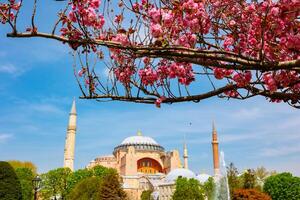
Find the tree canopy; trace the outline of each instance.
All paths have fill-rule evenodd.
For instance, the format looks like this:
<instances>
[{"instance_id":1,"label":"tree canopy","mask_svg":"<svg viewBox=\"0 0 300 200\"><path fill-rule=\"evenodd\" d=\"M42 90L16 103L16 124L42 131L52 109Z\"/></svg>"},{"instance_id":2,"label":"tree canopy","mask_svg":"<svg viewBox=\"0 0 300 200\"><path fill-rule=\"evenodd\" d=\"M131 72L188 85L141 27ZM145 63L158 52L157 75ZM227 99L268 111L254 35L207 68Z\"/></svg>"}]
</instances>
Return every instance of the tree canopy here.
<instances>
[{"instance_id":1,"label":"tree canopy","mask_svg":"<svg viewBox=\"0 0 300 200\"><path fill-rule=\"evenodd\" d=\"M13 168L8 162L0 161L0 199L3 200L22 200L22 191L20 182Z\"/></svg>"},{"instance_id":2,"label":"tree canopy","mask_svg":"<svg viewBox=\"0 0 300 200\"><path fill-rule=\"evenodd\" d=\"M284 199L295 200L300 199L300 178L298 177L294 177L292 174L288 173L282 173L280 174L274 175L267 178L264 184L263 190L268 194L271 196L272 200L280 200Z\"/></svg>"},{"instance_id":3,"label":"tree canopy","mask_svg":"<svg viewBox=\"0 0 300 200\"><path fill-rule=\"evenodd\" d=\"M276 1L266 0L259 1L253 0L153 0L132 1L86 0L72 0L59 2L63 6L50 32L41 32L36 22L39 12L37 8L38 0L33 0L32 17L24 31L18 27L18 18L22 17L21 9L25 1L21 0L8 0L0 5L0 20L11 27L11 33L7 33L7 37L22 38L40 37L59 41L70 46L73 52L75 76L82 94L81 98L87 99L128 101L140 103L150 103L160 107L161 103L174 103L188 101L198 102L202 100L216 96L221 98L242 100L257 96L261 96L272 102L283 102L300 109L300 39L299 2L295 0L280 0ZM107 76L103 76L103 71L107 71Z\"/></svg>"},{"instance_id":4,"label":"tree canopy","mask_svg":"<svg viewBox=\"0 0 300 200\"><path fill-rule=\"evenodd\" d=\"M58 168L41 175L42 181L42 186L41 195L43 199L49 199L54 197L58 198L59 197L63 200L65 199L68 193L68 189L67 180L71 173L72 173L70 169L68 168Z\"/></svg>"},{"instance_id":5,"label":"tree canopy","mask_svg":"<svg viewBox=\"0 0 300 200\"><path fill-rule=\"evenodd\" d=\"M204 200L204 192L200 185L199 181L195 179L191 179L183 178L179 177L176 181L176 186L174 194L173 192L172 200L183 200L181 199L190 200Z\"/></svg>"},{"instance_id":6,"label":"tree canopy","mask_svg":"<svg viewBox=\"0 0 300 200\"><path fill-rule=\"evenodd\" d=\"M101 188L102 180L98 177L88 177L79 182L74 188L68 196L68 200L99 200L99 197L101 192Z\"/></svg>"},{"instance_id":7,"label":"tree canopy","mask_svg":"<svg viewBox=\"0 0 300 200\"><path fill-rule=\"evenodd\" d=\"M34 189L33 186L32 181L34 178L35 177L32 171L32 169L23 167L21 168L17 168L16 167L15 172L19 180L21 185L22 195L22 200L32 200L34 195L33 190Z\"/></svg>"},{"instance_id":8,"label":"tree canopy","mask_svg":"<svg viewBox=\"0 0 300 200\"><path fill-rule=\"evenodd\" d=\"M20 168L27 168L31 170L33 174L36 174L37 172L37 168L35 164L29 161L25 161L13 160L8 160L10 161L6 161L15 169Z\"/></svg>"}]
</instances>

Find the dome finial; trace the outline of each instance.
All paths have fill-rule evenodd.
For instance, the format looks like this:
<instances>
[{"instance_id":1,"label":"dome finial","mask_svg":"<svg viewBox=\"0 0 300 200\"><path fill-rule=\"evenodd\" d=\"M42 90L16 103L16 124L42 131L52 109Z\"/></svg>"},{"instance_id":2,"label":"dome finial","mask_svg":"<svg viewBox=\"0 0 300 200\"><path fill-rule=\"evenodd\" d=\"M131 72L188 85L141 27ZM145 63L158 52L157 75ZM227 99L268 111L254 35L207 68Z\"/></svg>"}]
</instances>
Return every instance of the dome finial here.
<instances>
[{"instance_id":1,"label":"dome finial","mask_svg":"<svg viewBox=\"0 0 300 200\"><path fill-rule=\"evenodd\" d=\"M142 134L141 130L138 130L137 134L138 136L142 136Z\"/></svg>"}]
</instances>

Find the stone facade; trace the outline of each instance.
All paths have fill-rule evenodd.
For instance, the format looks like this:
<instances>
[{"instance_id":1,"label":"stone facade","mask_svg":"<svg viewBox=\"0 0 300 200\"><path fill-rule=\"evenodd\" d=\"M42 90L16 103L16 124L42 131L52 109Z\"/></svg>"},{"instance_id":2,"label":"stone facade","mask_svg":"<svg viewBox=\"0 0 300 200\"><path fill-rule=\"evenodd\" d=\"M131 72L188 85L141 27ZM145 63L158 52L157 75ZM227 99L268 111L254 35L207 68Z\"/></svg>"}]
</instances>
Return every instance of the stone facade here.
<instances>
[{"instance_id":1,"label":"stone facade","mask_svg":"<svg viewBox=\"0 0 300 200\"><path fill-rule=\"evenodd\" d=\"M123 179L123 187L131 200L139 200L142 192L143 191L150 188L155 189L152 187L158 187L158 185L168 172L174 169L182 167L178 150L166 151L156 141L149 137L143 136L139 132L139 135L127 138L118 146L114 150L112 155L98 157L89 163L87 167L90 168L99 165L116 169Z\"/></svg>"}]
</instances>

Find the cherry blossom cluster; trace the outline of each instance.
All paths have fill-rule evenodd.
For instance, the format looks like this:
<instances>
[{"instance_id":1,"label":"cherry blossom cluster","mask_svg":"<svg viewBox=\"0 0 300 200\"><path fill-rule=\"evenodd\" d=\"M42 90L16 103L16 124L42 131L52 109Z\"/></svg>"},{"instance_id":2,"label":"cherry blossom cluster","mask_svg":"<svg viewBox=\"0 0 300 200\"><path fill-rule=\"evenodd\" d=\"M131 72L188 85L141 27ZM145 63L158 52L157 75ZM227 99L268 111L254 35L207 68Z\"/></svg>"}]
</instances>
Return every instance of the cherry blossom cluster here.
<instances>
[{"instance_id":1,"label":"cherry blossom cluster","mask_svg":"<svg viewBox=\"0 0 300 200\"><path fill-rule=\"evenodd\" d=\"M224 22L224 27L221 27L217 24L213 23L212 30L217 31L225 30L228 34L221 35L224 39L223 45L225 50L243 54L245 56L269 61L280 60L286 60L299 59L300 55L296 52L300 47L300 37L298 23L296 19L299 14L299 9L300 3L295 0L282 0L276 1L266 0L261 2L253 1L252 2L228 0L221 1L217 0L212 0L213 5L212 16L213 18L221 20Z\"/></svg>"},{"instance_id":2,"label":"cherry blossom cluster","mask_svg":"<svg viewBox=\"0 0 300 200\"><path fill-rule=\"evenodd\" d=\"M269 90L272 92L273 92L280 88L285 88L290 87L293 92L298 93L300 92L300 81L299 83L300 76L299 74L293 71L289 72L285 71L282 70L282 71L272 73L270 72L264 74L263 79L264 82L268 90Z\"/></svg>"},{"instance_id":3,"label":"cherry blossom cluster","mask_svg":"<svg viewBox=\"0 0 300 200\"><path fill-rule=\"evenodd\" d=\"M21 2L17 2L16 0L9 0L8 3L4 4L5 3L0 3L0 22L3 24L7 23L9 21L13 21L15 18L15 12L17 12L20 8Z\"/></svg>"},{"instance_id":4,"label":"cherry blossom cluster","mask_svg":"<svg viewBox=\"0 0 300 200\"><path fill-rule=\"evenodd\" d=\"M177 45L182 47L203 50L220 49L224 51L235 53L249 59L260 60L267 63L299 59L300 40L298 16L300 3L295 0L282 0L276 1L266 0L262 1L216 0L183 0L179 1L173 0L167 1L163 4L158 4L151 0L142 0L132 4L131 11L138 16L142 16L142 22L149 30L151 41L157 46L170 45ZM131 52L125 50L110 48L111 58L115 64L113 71L118 81L125 85L129 83L137 72L143 86L163 85L167 79L177 79L180 84L188 85L195 80L195 75L191 64L171 61L164 59L157 61L150 65L150 58L144 58L144 66L139 69L135 65L136 56ZM137 46L142 45L130 37L129 30L124 29L120 30L98 32L103 29L104 19L98 10L101 2L97 0L73 0L72 8L64 22L68 25L62 28L62 35L76 40L85 37L86 33L74 25L77 23L94 29L94 38L116 42L124 46ZM284 70L272 72L264 71L253 80L253 71L235 70L211 66L215 78L221 80L225 78L230 82L235 84L240 88L246 88L250 85L259 83L264 88L272 92L285 89L292 92L299 93L299 73ZM121 27L124 20L123 14L116 14L113 22L117 24L116 27ZM230 97L238 97L239 93L235 89L224 93ZM161 103L164 99L159 99L157 105ZM120 8L125 4L119 3Z\"/></svg>"},{"instance_id":5,"label":"cherry blossom cluster","mask_svg":"<svg viewBox=\"0 0 300 200\"><path fill-rule=\"evenodd\" d=\"M139 75L143 84L146 85L154 85L156 82L158 86L163 84L165 79L172 79L177 78L179 83L183 85L188 85L193 81L195 80L195 76L192 67L192 65L188 63L169 62L166 60L161 60L156 70L150 67L151 66L147 66L144 68L139 70Z\"/></svg>"},{"instance_id":6,"label":"cherry blossom cluster","mask_svg":"<svg viewBox=\"0 0 300 200\"><path fill-rule=\"evenodd\" d=\"M118 67L113 70L115 71L113 71L118 81L119 81L124 85L128 85L132 79L132 76L135 74L136 70L133 66L129 64L127 65L118 66Z\"/></svg>"},{"instance_id":7,"label":"cherry blossom cluster","mask_svg":"<svg viewBox=\"0 0 300 200\"><path fill-rule=\"evenodd\" d=\"M101 0L73 0L71 4L71 9L67 16L62 14L61 18L63 27L61 28L61 32L62 36L66 37L72 40L77 40L81 39L85 36L90 35L90 31L86 28L91 28L98 31L104 27L105 21L104 16L99 13L99 7L101 3ZM75 43L74 44L70 44L73 49L76 49L79 45ZM90 45L94 52L97 52L95 45Z\"/></svg>"},{"instance_id":8,"label":"cherry blossom cluster","mask_svg":"<svg viewBox=\"0 0 300 200\"><path fill-rule=\"evenodd\" d=\"M146 20L148 21L151 34L154 38L167 40L171 44L181 45L187 47L194 47L197 41L196 34L207 34L209 31L211 25L210 24L209 16L205 9L205 5L202 1L186 0L179 4L172 4L171 7L158 7L150 1L142 0L141 3L138 2L133 5L132 9L138 13L142 13L143 16L147 16Z\"/></svg>"}]
</instances>

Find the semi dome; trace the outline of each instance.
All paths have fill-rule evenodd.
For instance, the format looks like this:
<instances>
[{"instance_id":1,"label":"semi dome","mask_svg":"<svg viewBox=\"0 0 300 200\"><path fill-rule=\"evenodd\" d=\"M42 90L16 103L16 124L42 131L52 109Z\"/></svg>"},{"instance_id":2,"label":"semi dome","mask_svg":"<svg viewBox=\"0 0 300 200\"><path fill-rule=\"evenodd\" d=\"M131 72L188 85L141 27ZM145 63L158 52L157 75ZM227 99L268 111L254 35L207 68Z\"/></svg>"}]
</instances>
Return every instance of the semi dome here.
<instances>
[{"instance_id":1,"label":"semi dome","mask_svg":"<svg viewBox=\"0 0 300 200\"><path fill-rule=\"evenodd\" d=\"M203 184L204 183L211 177L210 175L206 174L203 173L203 174L196 175L198 176L196 177L199 182Z\"/></svg>"},{"instance_id":2,"label":"semi dome","mask_svg":"<svg viewBox=\"0 0 300 200\"><path fill-rule=\"evenodd\" d=\"M196 179L196 175L191 170L183 168L178 168L176 169L175 169L168 173L166 177L166 181L168 182L172 182L176 181L176 180L178 177L187 178L189 179L192 178Z\"/></svg>"},{"instance_id":3,"label":"semi dome","mask_svg":"<svg viewBox=\"0 0 300 200\"><path fill-rule=\"evenodd\" d=\"M164 148L157 143L153 138L147 136L143 136L140 130L136 136L131 136L124 139L121 143L121 144L116 147L115 146L114 153L115 155L116 151L123 149L127 149L130 145L131 146L135 147L136 150L140 150L155 151L164 151Z\"/></svg>"}]
</instances>

